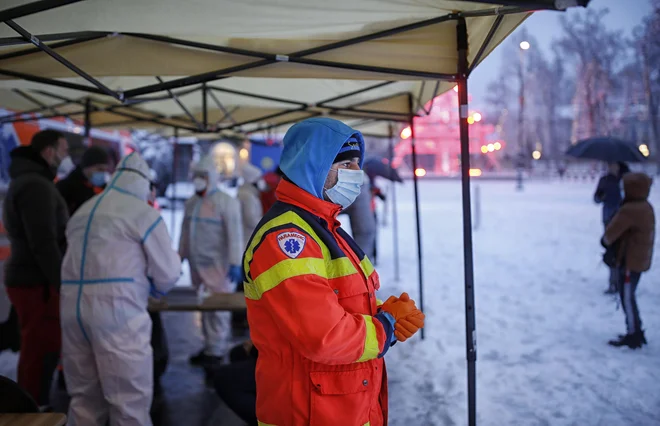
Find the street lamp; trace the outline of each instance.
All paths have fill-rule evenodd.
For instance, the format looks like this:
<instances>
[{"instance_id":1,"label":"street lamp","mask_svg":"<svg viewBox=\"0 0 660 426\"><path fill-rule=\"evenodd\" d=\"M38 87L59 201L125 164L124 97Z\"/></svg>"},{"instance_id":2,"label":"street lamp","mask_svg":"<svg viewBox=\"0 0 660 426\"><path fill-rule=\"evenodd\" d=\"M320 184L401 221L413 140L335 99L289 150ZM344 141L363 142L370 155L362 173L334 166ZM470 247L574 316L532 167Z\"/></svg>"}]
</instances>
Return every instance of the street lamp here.
<instances>
[{"instance_id":1,"label":"street lamp","mask_svg":"<svg viewBox=\"0 0 660 426\"><path fill-rule=\"evenodd\" d=\"M520 41L519 62L519 76L520 80L519 97L518 137L519 149L517 169L517 190L523 190L523 170L525 163L525 158L524 139L525 135L524 128L525 88L525 77L524 54L531 46L528 41Z\"/></svg>"}]
</instances>

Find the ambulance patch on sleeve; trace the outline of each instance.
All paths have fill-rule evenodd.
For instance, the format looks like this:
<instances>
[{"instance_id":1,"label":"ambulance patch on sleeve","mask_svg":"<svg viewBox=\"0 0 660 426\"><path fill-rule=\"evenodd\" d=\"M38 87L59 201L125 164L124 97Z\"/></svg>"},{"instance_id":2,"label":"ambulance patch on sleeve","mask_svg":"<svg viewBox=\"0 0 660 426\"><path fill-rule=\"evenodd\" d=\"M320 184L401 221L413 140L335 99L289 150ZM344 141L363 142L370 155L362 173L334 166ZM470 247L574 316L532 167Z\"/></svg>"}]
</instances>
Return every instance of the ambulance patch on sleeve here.
<instances>
[{"instance_id":1,"label":"ambulance patch on sleeve","mask_svg":"<svg viewBox=\"0 0 660 426\"><path fill-rule=\"evenodd\" d=\"M303 250L306 242L306 236L300 233L296 232L284 232L277 235L277 240L280 248L284 254L293 259L297 258Z\"/></svg>"}]
</instances>

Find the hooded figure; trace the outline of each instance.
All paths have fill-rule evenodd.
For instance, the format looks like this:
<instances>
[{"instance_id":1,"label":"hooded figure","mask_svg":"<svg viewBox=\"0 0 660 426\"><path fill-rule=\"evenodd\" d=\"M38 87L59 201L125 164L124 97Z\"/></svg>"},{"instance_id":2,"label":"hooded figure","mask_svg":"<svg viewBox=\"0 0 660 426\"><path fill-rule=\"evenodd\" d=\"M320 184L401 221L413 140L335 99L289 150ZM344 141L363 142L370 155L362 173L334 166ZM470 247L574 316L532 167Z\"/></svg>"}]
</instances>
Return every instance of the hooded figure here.
<instances>
[{"instance_id":1,"label":"hooded figure","mask_svg":"<svg viewBox=\"0 0 660 426\"><path fill-rule=\"evenodd\" d=\"M242 219L243 225L244 248L257 225L263 216L263 211L260 196L261 189L266 187L263 179L261 170L252 164L246 163L241 167L241 172L244 182L239 188L237 196L241 206Z\"/></svg>"},{"instance_id":2,"label":"hooded figure","mask_svg":"<svg viewBox=\"0 0 660 426\"><path fill-rule=\"evenodd\" d=\"M235 284L241 281L242 273L239 265L244 244L240 205L239 201L217 188L218 174L213 157L209 155L203 158L193 169L195 190L196 194L186 201L179 246L179 253L183 259L188 259L190 265L192 284L197 290L201 285L210 292L221 293L234 292ZM202 313L202 329L205 341L205 348L199 353L191 357L190 363L198 365L216 361L226 353L230 328L230 312L211 311Z\"/></svg>"},{"instance_id":3,"label":"hooded figure","mask_svg":"<svg viewBox=\"0 0 660 426\"><path fill-rule=\"evenodd\" d=\"M152 324L147 309L149 295L163 295L173 288L180 275L181 264L160 213L148 205L147 200L150 190L149 167L137 153L132 153L121 161L107 188L78 209L67 225L68 248L62 267L61 316L63 337L62 356L68 391L72 398L69 407L69 425L104 425L109 420L112 425L152 425L149 414L152 398L153 376L152 348L150 344Z\"/></svg>"},{"instance_id":4,"label":"hooded figure","mask_svg":"<svg viewBox=\"0 0 660 426\"><path fill-rule=\"evenodd\" d=\"M383 357L396 339L402 341L412 336L423 324L423 315L404 292L399 299L393 296L383 304L376 299L375 292L380 286L378 275L362 250L340 226L337 215L358 197L363 181L361 166L364 155L364 142L361 134L341 122L326 118L313 118L301 122L290 128L285 137L280 167L285 176L277 188L278 201L261 220L248 244L244 257L245 289L252 342L259 352L256 369L256 413L260 424L297 426L308 425L360 425L383 426L387 420L387 387Z\"/></svg>"},{"instance_id":5,"label":"hooded figure","mask_svg":"<svg viewBox=\"0 0 660 426\"><path fill-rule=\"evenodd\" d=\"M626 319L627 334L622 336L617 340L609 341L612 346L628 346L635 349L646 343L635 295L636 289L642 273L650 269L653 253L655 237L655 219L653 207L647 200L653 180L648 175L641 173L628 173L623 178L625 196L621 206L606 228L602 241L604 246L616 248L616 265L618 269L619 285L619 292Z\"/></svg>"}]
</instances>

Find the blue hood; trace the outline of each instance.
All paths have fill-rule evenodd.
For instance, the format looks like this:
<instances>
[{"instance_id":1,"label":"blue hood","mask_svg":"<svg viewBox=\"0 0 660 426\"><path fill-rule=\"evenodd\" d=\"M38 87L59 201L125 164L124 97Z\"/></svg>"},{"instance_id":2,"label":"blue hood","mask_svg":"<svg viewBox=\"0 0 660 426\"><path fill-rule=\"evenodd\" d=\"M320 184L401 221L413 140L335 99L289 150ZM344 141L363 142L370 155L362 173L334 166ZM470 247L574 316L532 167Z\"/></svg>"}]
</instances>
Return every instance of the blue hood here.
<instances>
[{"instance_id":1,"label":"blue hood","mask_svg":"<svg viewBox=\"0 0 660 426\"><path fill-rule=\"evenodd\" d=\"M361 153L360 168L365 155L364 142L362 134L341 122L330 118L311 118L298 123L291 127L286 134L283 141L283 150L280 161L280 169L294 184L318 198L323 200L323 187L329 171L343 144L352 136L358 141Z\"/></svg>"}]
</instances>

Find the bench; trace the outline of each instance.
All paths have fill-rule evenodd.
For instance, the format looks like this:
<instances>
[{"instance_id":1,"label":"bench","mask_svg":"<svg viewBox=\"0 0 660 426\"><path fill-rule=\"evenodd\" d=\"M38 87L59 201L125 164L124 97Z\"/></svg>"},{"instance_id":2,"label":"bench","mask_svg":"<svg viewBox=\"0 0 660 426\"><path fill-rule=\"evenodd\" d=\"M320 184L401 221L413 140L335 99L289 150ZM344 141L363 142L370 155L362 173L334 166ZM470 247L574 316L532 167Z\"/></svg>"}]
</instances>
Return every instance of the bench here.
<instances>
[{"instance_id":1,"label":"bench","mask_svg":"<svg viewBox=\"0 0 660 426\"><path fill-rule=\"evenodd\" d=\"M219 293L213 294L206 298L200 303L199 302L196 291L191 287L179 287L174 289L166 296L159 299L154 299L150 298L148 308L151 312L177 311L181 312L190 311L241 311L246 309L245 297L243 293Z\"/></svg>"}]
</instances>

